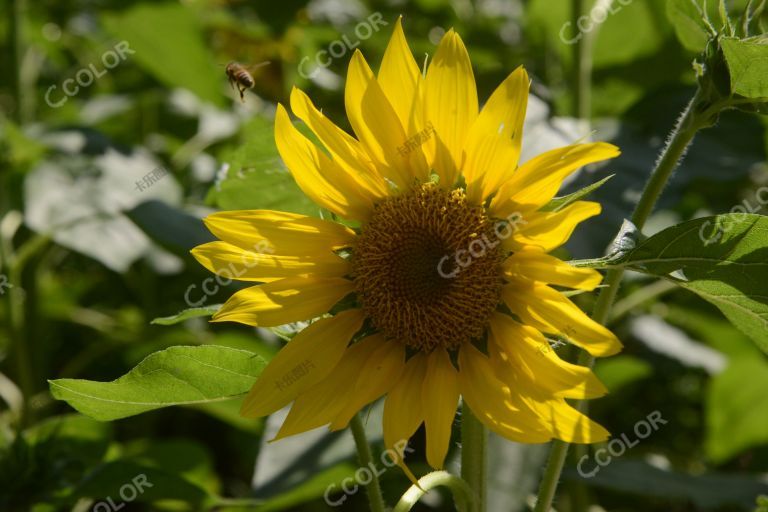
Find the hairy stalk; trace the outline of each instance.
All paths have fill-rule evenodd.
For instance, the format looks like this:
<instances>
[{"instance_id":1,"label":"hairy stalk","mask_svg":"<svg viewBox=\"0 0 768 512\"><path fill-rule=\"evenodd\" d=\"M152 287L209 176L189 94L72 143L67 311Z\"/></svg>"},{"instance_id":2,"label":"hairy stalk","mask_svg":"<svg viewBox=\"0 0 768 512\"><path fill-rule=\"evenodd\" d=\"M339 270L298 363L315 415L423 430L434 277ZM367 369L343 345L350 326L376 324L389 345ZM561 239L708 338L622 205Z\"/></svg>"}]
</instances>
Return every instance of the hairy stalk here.
<instances>
[{"instance_id":1,"label":"hairy stalk","mask_svg":"<svg viewBox=\"0 0 768 512\"><path fill-rule=\"evenodd\" d=\"M475 500L475 495L467 482L460 478L445 471L435 471L424 476L404 494L394 508L392 512L406 512L410 511L420 498L430 490L436 487L443 486L448 487L452 492L457 509L461 512L479 512L478 506Z\"/></svg>"},{"instance_id":2,"label":"hairy stalk","mask_svg":"<svg viewBox=\"0 0 768 512\"><path fill-rule=\"evenodd\" d=\"M485 512L486 502L486 491L487 439L487 431L484 426L474 415L467 405L463 402L461 420L461 475L476 497L477 501L477 511Z\"/></svg>"},{"instance_id":3,"label":"hairy stalk","mask_svg":"<svg viewBox=\"0 0 768 512\"><path fill-rule=\"evenodd\" d=\"M680 117L667 142L645 186L631 218L637 229L641 230L651 213L657 201L673 172L683 158L688 147L699 130L711 125L718 112L725 107L725 103L710 104L705 101L701 89L697 89L696 93ZM565 441L553 441L544 475L540 487L534 512L550 511L569 446ZM607 323L624 271L623 267L615 267L608 271L594 308L592 318L603 325ZM583 350L578 359L578 364L592 368L595 359ZM586 407L586 400L580 400L575 403L577 410L584 411Z\"/></svg>"},{"instance_id":4,"label":"hairy stalk","mask_svg":"<svg viewBox=\"0 0 768 512\"><path fill-rule=\"evenodd\" d=\"M367 468L371 467L374 463L370 446L365 433L365 429L358 413L354 415L350 423L350 429L353 435L357 450L360 466ZM384 512L386 508L381 490L378 476L376 471L371 471L372 477L370 483L365 485L371 512Z\"/></svg>"}]
</instances>

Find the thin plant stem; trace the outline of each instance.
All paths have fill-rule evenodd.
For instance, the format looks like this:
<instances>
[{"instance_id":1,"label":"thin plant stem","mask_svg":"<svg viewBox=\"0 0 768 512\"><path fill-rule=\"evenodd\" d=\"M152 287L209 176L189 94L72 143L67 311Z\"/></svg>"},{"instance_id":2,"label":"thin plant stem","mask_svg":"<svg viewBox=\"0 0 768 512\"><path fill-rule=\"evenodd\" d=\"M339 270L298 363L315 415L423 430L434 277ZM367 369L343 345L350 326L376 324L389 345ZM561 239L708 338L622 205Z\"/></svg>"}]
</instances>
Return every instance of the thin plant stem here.
<instances>
[{"instance_id":1,"label":"thin plant stem","mask_svg":"<svg viewBox=\"0 0 768 512\"><path fill-rule=\"evenodd\" d=\"M13 82L12 87L15 104L14 117L16 122L20 124L25 124L30 121L30 116L27 108L26 103L22 97L25 89L22 76L22 63L25 50L23 29L26 6L26 0L12 0L7 3L10 22L8 34L8 42L11 50L10 55L9 64Z\"/></svg>"},{"instance_id":2,"label":"thin plant stem","mask_svg":"<svg viewBox=\"0 0 768 512\"><path fill-rule=\"evenodd\" d=\"M485 427L472 412L466 403L462 403L461 421L461 475L463 479L471 488L477 499L477 508L478 512L484 512L486 504L487 462L487 431Z\"/></svg>"},{"instance_id":3,"label":"thin plant stem","mask_svg":"<svg viewBox=\"0 0 768 512\"><path fill-rule=\"evenodd\" d=\"M20 430L31 423L31 411L29 405L30 400L35 390L35 377L30 355L32 351L30 345L31 338L27 333L25 322L25 310L26 306L25 293L20 287L23 277L23 272L32 259L47 246L50 239L44 235L35 235L24 243L15 255L10 258L8 267L9 279L12 287L9 291L8 309L9 313L9 332L14 355L20 388L23 398L18 425Z\"/></svg>"},{"instance_id":4,"label":"thin plant stem","mask_svg":"<svg viewBox=\"0 0 768 512\"><path fill-rule=\"evenodd\" d=\"M453 495L457 509L461 512L479 512L479 510L475 495L469 484L461 478L445 471L436 471L426 475L418 480L418 484L414 484L401 498L394 508L392 512L409 512L422 496L435 487L443 486L449 488Z\"/></svg>"},{"instance_id":5,"label":"thin plant stem","mask_svg":"<svg viewBox=\"0 0 768 512\"><path fill-rule=\"evenodd\" d=\"M661 296L676 289L679 285L668 280L660 279L639 289L616 303L613 307L608 319L608 324L612 324L622 318L632 310Z\"/></svg>"},{"instance_id":6,"label":"thin plant stem","mask_svg":"<svg viewBox=\"0 0 768 512\"><path fill-rule=\"evenodd\" d=\"M698 89L686 108L672 132L645 186L631 219L638 230L642 229L673 172L683 158L688 147L699 130L710 125L716 114L726 106L724 103L708 104L704 101L702 90ZM569 444L556 439L552 444L547 464L540 488L534 512L548 512L551 508L564 463L568 452ZM603 287L598 296L593 311L592 318L603 325L607 324L624 272L623 267L614 267L607 272ZM594 364L594 358L584 350L579 354L578 363L591 369ZM581 411L586 410L586 400L578 400L574 406Z\"/></svg>"},{"instance_id":7,"label":"thin plant stem","mask_svg":"<svg viewBox=\"0 0 768 512\"><path fill-rule=\"evenodd\" d=\"M364 426L359 414L355 414L350 422L350 430L352 431L358 454L359 462L361 467L370 468L374 463L371 449L366 436ZM386 508L376 471L371 471L372 478L370 482L365 485L371 512L384 512Z\"/></svg>"}]
</instances>

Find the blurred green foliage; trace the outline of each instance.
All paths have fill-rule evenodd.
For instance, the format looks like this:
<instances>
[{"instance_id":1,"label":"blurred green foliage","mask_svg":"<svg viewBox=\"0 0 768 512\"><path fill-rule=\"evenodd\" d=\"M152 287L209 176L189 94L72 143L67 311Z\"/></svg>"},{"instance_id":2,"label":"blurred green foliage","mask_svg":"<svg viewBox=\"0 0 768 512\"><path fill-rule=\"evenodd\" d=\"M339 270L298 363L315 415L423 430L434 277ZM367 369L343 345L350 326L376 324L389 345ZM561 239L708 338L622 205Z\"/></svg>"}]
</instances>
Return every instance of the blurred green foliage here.
<instances>
[{"instance_id":1,"label":"blurred green foliage","mask_svg":"<svg viewBox=\"0 0 768 512\"><path fill-rule=\"evenodd\" d=\"M164 378L180 386L170 355L175 351L210 351L212 358L248 353L268 361L281 344L278 334L231 324L207 324L205 314L175 314L193 306L211 307L224 301L239 285L204 282L210 277L187 252L210 237L199 218L214 209L270 208L316 215L323 213L302 195L277 155L271 132L276 102L286 104L293 85L304 89L326 115L345 128L342 83L354 45L376 69L398 14L418 62L423 62L445 30L454 26L463 37L472 58L481 101L519 64L527 67L539 102L526 130L531 145L549 147L590 135L574 117L574 28L569 0L330 0L141 2L108 0L4 0L0 28L0 258L0 370L0 511L92 510L105 499L123 502L140 474L153 486L140 489L124 510L327 510L323 495L358 469L349 433L308 435L270 444L277 418L254 422L238 417L238 401L189 403L104 424L77 414L49 394L47 379L112 381L128 373L126 400L136 402L147 393L139 376L149 366L165 368ZM613 511L751 510L760 494L768 494L764 476L768 471L768 362L749 337L765 340L765 279L742 269L718 267L696 276L703 287L709 272L740 272L762 310L746 334L726 321L716 306L681 288L636 301L657 279L637 274L625 284L618 298L636 305L611 326L625 343L625 353L596 367L613 393L591 404L593 416L615 434L632 433L635 424L657 409L669 423L591 479L579 477L574 454L557 507L560 512L585 510L585 502ZM578 230L567 251L576 258L599 257L630 212L667 134L695 87L710 28L701 13L719 30L724 22L715 1L634 0L613 2L603 24L586 34L594 40L591 114L595 138L619 144L624 154L605 169L586 169L561 194L572 193L612 173L616 176L591 193L605 213ZM724 113L716 127L702 132L663 197L648 229L655 233L683 221L728 212L740 204L767 215L766 119L753 113L766 94L765 17L739 19L747 1L729 2L732 32L712 54L728 67L726 88L745 99L744 112ZM523 510L541 469L541 446L521 446L493 440L490 498L494 510ZM717 372L670 351L660 352L639 331L636 321L650 315L722 363ZM223 65L234 60L254 66L255 85L243 104L228 84ZM226 382L219 374L185 368L182 383L227 387L227 393L239 394L248 382ZM410 483L398 469L382 474L385 495L399 496ZM317 68L317 54L345 36L351 44L325 68ZM389 24L362 41L355 26L376 12ZM419 510L453 510L448 495L438 492L417 506ZM413 439L412 470L425 473L423 433ZM366 507L362 489L337 508L355 511ZM380 429L375 406L367 426L380 451ZM123 41L130 48L114 67L106 55ZM588 309L591 297L575 297ZM261 362L238 360L245 368Z\"/></svg>"}]
</instances>

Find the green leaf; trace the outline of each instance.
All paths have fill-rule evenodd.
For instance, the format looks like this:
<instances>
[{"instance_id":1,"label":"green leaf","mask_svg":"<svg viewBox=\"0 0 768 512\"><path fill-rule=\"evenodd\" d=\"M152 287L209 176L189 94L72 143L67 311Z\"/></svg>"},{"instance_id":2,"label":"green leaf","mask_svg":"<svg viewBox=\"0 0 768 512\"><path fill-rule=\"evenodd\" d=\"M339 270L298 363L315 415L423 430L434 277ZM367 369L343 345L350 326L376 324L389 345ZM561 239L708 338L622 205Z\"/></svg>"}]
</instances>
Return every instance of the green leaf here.
<instances>
[{"instance_id":1,"label":"green leaf","mask_svg":"<svg viewBox=\"0 0 768 512\"><path fill-rule=\"evenodd\" d=\"M736 505L741 509L746 510L753 504L756 495L768 492L768 485L756 475L715 472L700 474L689 474L661 469L643 461L618 458L611 458L610 463L604 466L597 466L593 458L582 465L583 470L591 473L596 466L599 470L592 478L579 477L576 470L569 468L565 470L565 478L576 479L584 484L644 497L655 497L663 499L667 510L675 509L669 501L689 502L696 505L695 510L725 509L729 505ZM674 428L663 425L659 428Z\"/></svg>"},{"instance_id":2,"label":"green leaf","mask_svg":"<svg viewBox=\"0 0 768 512\"><path fill-rule=\"evenodd\" d=\"M235 398L247 392L255 381L265 365L264 360L251 352L216 346L177 346L150 355L124 376L112 382L100 382L76 379L61 379L49 381L54 398L65 401L78 411L97 420L109 421L172 405L189 405Z\"/></svg>"},{"instance_id":3,"label":"green leaf","mask_svg":"<svg viewBox=\"0 0 768 512\"><path fill-rule=\"evenodd\" d=\"M159 317L152 320L150 324L157 325L165 325L165 326L177 324L189 319L208 316L212 316L214 314L221 308L222 304L217 304L209 306L192 308L186 309L174 315L165 317Z\"/></svg>"},{"instance_id":4,"label":"green leaf","mask_svg":"<svg viewBox=\"0 0 768 512\"><path fill-rule=\"evenodd\" d=\"M607 359L598 361L595 366L595 373L598 377L613 394L621 388L634 382L639 381L648 377L653 373L653 368L648 362L633 356L625 355L621 355Z\"/></svg>"},{"instance_id":5,"label":"green leaf","mask_svg":"<svg viewBox=\"0 0 768 512\"><path fill-rule=\"evenodd\" d=\"M705 18L705 14L701 6L694 0L669 0L667 3L667 15L670 21L673 25L678 38L686 49L696 52L703 51L711 35Z\"/></svg>"},{"instance_id":6,"label":"green leaf","mask_svg":"<svg viewBox=\"0 0 768 512\"><path fill-rule=\"evenodd\" d=\"M555 212L561 210L571 204L589 195L590 193L599 188L609 180L615 176L612 174L595 183L587 186L573 193L560 197L553 198L548 204L541 208L542 211L551 211Z\"/></svg>"},{"instance_id":7,"label":"green leaf","mask_svg":"<svg viewBox=\"0 0 768 512\"><path fill-rule=\"evenodd\" d=\"M768 37L760 36L746 39L728 38L721 38L721 46L729 69L731 88L732 93L748 98L763 99L768 98L768 81L766 77L768 73Z\"/></svg>"},{"instance_id":8,"label":"green leaf","mask_svg":"<svg viewBox=\"0 0 768 512\"><path fill-rule=\"evenodd\" d=\"M225 210L256 209L272 209L317 216L320 209L299 188L281 160L274 141L273 120L256 117L245 126L242 135L242 143L222 153L219 158L228 165L223 176L219 178L207 196L207 202L214 204Z\"/></svg>"},{"instance_id":9,"label":"green leaf","mask_svg":"<svg viewBox=\"0 0 768 512\"><path fill-rule=\"evenodd\" d=\"M179 500L189 504L196 505L198 510L207 509L201 507L203 503L208 503L215 499L206 490L174 473L163 469L141 464L128 460L119 460L98 466L89 472L88 478L84 480L67 499L88 497L103 501L106 505L110 497L114 503L119 504L125 501L121 496L121 489L124 496L132 496L134 501L147 503L162 500Z\"/></svg>"},{"instance_id":10,"label":"green leaf","mask_svg":"<svg viewBox=\"0 0 768 512\"><path fill-rule=\"evenodd\" d=\"M267 512L291 509L299 505L324 496L329 488L340 491L342 482L348 481L347 479L352 478L357 466L350 462L342 462L331 467L314 472L309 476L305 477L298 485L267 500L257 508L258 512ZM350 497L341 494L335 497L334 502L342 500L347 501Z\"/></svg>"},{"instance_id":11,"label":"green leaf","mask_svg":"<svg viewBox=\"0 0 768 512\"><path fill-rule=\"evenodd\" d=\"M768 444L768 395L765 391L768 387L768 362L763 358L739 357L732 360L726 370L712 379L707 395L707 434L705 446L709 457L716 463L721 463L750 447Z\"/></svg>"},{"instance_id":12,"label":"green leaf","mask_svg":"<svg viewBox=\"0 0 768 512\"><path fill-rule=\"evenodd\" d=\"M169 251L181 257L190 257L189 252L192 248L217 239L207 230L200 218L196 217L158 200L150 200L142 203L126 213L130 220L154 241Z\"/></svg>"},{"instance_id":13,"label":"green leaf","mask_svg":"<svg viewBox=\"0 0 768 512\"><path fill-rule=\"evenodd\" d=\"M639 272L666 278L695 293L718 307L733 324L752 339L764 352L768 353L768 297L764 287L768 280L768 217L752 214L726 214L696 219L670 227L640 243L615 263Z\"/></svg>"},{"instance_id":14,"label":"green leaf","mask_svg":"<svg viewBox=\"0 0 768 512\"><path fill-rule=\"evenodd\" d=\"M126 53L126 58L131 61L136 61L159 80L170 87L178 87L190 90L201 99L222 106L224 98L221 92L222 81L225 77L223 68L217 67L210 52L204 42L202 28L193 9L179 3L162 2L153 4L147 3L139 4L119 13L111 13L102 15L102 21L107 30L123 41L127 42L132 53Z\"/></svg>"}]
</instances>

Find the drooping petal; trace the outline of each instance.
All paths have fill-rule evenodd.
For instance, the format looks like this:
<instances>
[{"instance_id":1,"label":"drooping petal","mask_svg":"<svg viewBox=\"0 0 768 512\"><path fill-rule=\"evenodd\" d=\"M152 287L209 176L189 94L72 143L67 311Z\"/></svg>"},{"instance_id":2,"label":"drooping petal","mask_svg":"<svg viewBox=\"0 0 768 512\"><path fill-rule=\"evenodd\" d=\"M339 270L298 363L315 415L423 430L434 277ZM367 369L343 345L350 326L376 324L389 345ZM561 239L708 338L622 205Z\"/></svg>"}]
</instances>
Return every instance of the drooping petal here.
<instances>
[{"instance_id":1,"label":"drooping petal","mask_svg":"<svg viewBox=\"0 0 768 512\"><path fill-rule=\"evenodd\" d=\"M515 281L502 288L502 298L509 308L515 314L525 323L542 331L562 336L595 356L608 356L619 352L623 346L612 332L589 317L561 293L543 284L519 281Z\"/></svg>"},{"instance_id":2,"label":"drooping petal","mask_svg":"<svg viewBox=\"0 0 768 512\"><path fill-rule=\"evenodd\" d=\"M431 165L440 178L440 185L448 188L452 187L456 180L462 167L463 150L468 131L473 124L478 114L478 103L476 86L470 60L466 49L459 35L452 28L444 35L428 68L425 81L425 99L427 120L435 127L435 154Z\"/></svg>"},{"instance_id":3,"label":"drooping petal","mask_svg":"<svg viewBox=\"0 0 768 512\"><path fill-rule=\"evenodd\" d=\"M461 347L459 354L459 383L462 396L478 419L494 432L510 440L529 443L539 443L548 441L551 436L536 413L502 382L496 378L487 357L469 344Z\"/></svg>"},{"instance_id":4,"label":"drooping petal","mask_svg":"<svg viewBox=\"0 0 768 512\"><path fill-rule=\"evenodd\" d=\"M502 183L510 179L517 166L521 150L523 127L527 105L530 80L524 68L519 67L497 88L483 107L471 128L465 146L466 159L463 170L467 185L467 193L469 201L478 204L498 190Z\"/></svg>"},{"instance_id":5,"label":"drooping petal","mask_svg":"<svg viewBox=\"0 0 768 512\"><path fill-rule=\"evenodd\" d=\"M514 375L521 379L526 379L534 386L540 388L542 393L557 397L582 399L603 396L608 391L589 368L569 363L560 359L545 337L536 329L520 324L507 315L496 312L491 318L488 350L491 364L495 370L497 378L511 385L510 378Z\"/></svg>"},{"instance_id":6,"label":"drooping petal","mask_svg":"<svg viewBox=\"0 0 768 512\"><path fill-rule=\"evenodd\" d=\"M404 444L412 436L424 419L422 395L421 391L426 373L427 362L424 354L420 352L411 357L407 362L400 378L389 392L385 400L383 416L383 430L385 447L391 450Z\"/></svg>"},{"instance_id":7,"label":"drooping petal","mask_svg":"<svg viewBox=\"0 0 768 512\"><path fill-rule=\"evenodd\" d=\"M329 428L333 430L339 430L345 428L354 415L363 407L387 393L398 380L405 366L405 346L401 343L387 340L381 333L370 336L378 346L361 366L357 381L352 386L351 395L345 406L334 419Z\"/></svg>"},{"instance_id":8,"label":"drooping petal","mask_svg":"<svg viewBox=\"0 0 768 512\"><path fill-rule=\"evenodd\" d=\"M537 212L524 215L516 225L516 229L511 237L504 241L505 248L516 251L529 246L544 252L548 252L564 244L570 237L577 225L587 219L601 213L601 206L598 202L578 201L557 212Z\"/></svg>"},{"instance_id":9,"label":"drooping petal","mask_svg":"<svg viewBox=\"0 0 768 512\"><path fill-rule=\"evenodd\" d=\"M503 271L508 277L527 279L582 290L590 291L599 285L602 280L602 276L597 270L586 268L577 268L560 259L537 250L522 250L513 254L503 263Z\"/></svg>"},{"instance_id":10,"label":"drooping petal","mask_svg":"<svg viewBox=\"0 0 768 512\"><path fill-rule=\"evenodd\" d=\"M218 238L249 251L287 255L323 254L351 246L355 236L354 231L342 224L299 214L268 210L238 210L217 212L202 219L207 228Z\"/></svg>"},{"instance_id":11,"label":"drooping petal","mask_svg":"<svg viewBox=\"0 0 768 512\"><path fill-rule=\"evenodd\" d=\"M241 406L241 415L248 417L260 417L273 413L293 400L305 390L309 389L330 374L342 357L347 345L352 337L362 326L364 315L361 310L347 310L333 317L318 320L296 335L270 362L251 389Z\"/></svg>"},{"instance_id":12,"label":"drooping petal","mask_svg":"<svg viewBox=\"0 0 768 512\"><path fill-rule=\"evenodd\" d=\"M331 307L354 289L352 281L341 278L300 277L291 277L243 289L233 294L214 316L212 321L231 321L253 326L271 327L314 318L328 312Z\"/></svg>"},{"instance_id":13,"label":"drooping petal","mask_svg":"<svg viewBox=\"0 0 768 512\"><path fill-rule=\"evenodd\" d=\"M521 166L513 173L511 178L500 187L490 206L490 213L496 217L503 218L516 211L522 212L533 211L547 204L556 194L565 178L578 169L589 164L617 157L620 153L619 149L612 144L597 142L598 143L576 144L548 151L530 160Z\"/></svg>"},{"instance_id":14,"label":"drooping petal","mask_svg":"<svg viewBox=\"0 0 768 512\"><path fill-rule=\"evenodd\" d=\"M369 197L361 195L353 180L333 161L294 127L284 107L278 103L275 121L275 138L277 147L284 162L291 172L301 190L317 204L345 218L360 220L366 219L372 210L372 204Z\"/></svg>"},{"instance_id":15,"label":"drooping petal","mask_svg":"<svg viewBox=\"0 0 768 512\"><path fill-rule=\"evenodd\" d=\"M447 352L441 348L437 348L427 357L427 369L421 390L423 411L425 419L427 454L427 461L433 468L441 469L449 447L453 421L456 411L459 395L458 373L451 362Z\"/></svg>"},{"instance_id":16,"label":"drooping petal","mask_svg":"<svg viewBox=\"0 0 768 512\"><path fill-rule=\"evenodd\" d=\"M192 255L208 270L225 278L246 281L262 281L301 275L308 275L322 277L341 277L350 272L349 262L331 252L324 255L300 256L287 256L261 253L245 250L227 242L217 241L207 243L196 247L191 251Z\"/></svg>"},{"instance_id":17,"label":"drooping petal","mask_svg":"<svg viewBox=\"0 0 768 512\"><path fill-rule=\"evenodd\" d=\"M347 348L342 357L331 373L315 385L308 389L296 399L274 440L304 432L330 423L339 413L350 399L354 390L354 386L359 377L363 365L380 346L379 341L375 338L369 336Z\"/></svg>"},{"instance_id":18,"label":"drooping petal","mask_svg":"<svg viewBox=\"0 0 768 512\"><path fill-rule=\"evenodd\" d=\"M359 142L337 126L322 114L303 91L295 87L291 91L290 101L293 112L308 125L332 156L334 160L353 181L355 185L364 191L372 200L384 198L389 194L389 188L384 180L378 173Z\"/></svg>"},{"instance_id":19,"label":"drooping petal","mask_svg":"<svg viewBox=\"0 0 768 512\"><path fill-rule=\"evenodd\" d=\"M415 180L425 181L429 171L426 160L420 148L408 152L404 148L408 141L408 137L394 109L385 95L361 53L356 50L349 64L345 94L345 103L348 119L360 141L382 173L402 190L407 190L413 185Z\"/></svg>"}]
</instances>

